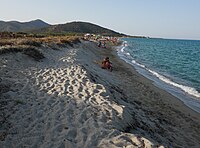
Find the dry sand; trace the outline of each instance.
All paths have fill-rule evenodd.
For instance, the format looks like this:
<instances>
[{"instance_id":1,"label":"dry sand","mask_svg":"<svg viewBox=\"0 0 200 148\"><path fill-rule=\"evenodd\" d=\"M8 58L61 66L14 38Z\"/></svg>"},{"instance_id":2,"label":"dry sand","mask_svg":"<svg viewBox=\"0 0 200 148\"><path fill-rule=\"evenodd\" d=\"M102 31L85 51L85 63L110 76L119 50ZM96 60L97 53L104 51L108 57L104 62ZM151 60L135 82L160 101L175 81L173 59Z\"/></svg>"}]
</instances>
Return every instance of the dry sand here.
<instances>
[{"instance_id":1,"label":"dry sand","mask_svg":"<svg viewBox=\"0 0 200 148\"><path fill-rule=\"evenodd\" d=\"M39 147L43 148L50 147L81 147L142 147L189 147L200 148L200 115L187 107L180 101L176 98L162 90L154 86L152 82L143 77L136 72L133 67L127 64L118 58L114 50L108 49L97 48L95 43L91 42L84 41L73 48L70 47L59 50L55 50L44 47L40 49L46 58L38 62L20 53L0 55L0 75L1 79L0 86L0 113L0 147ZM97 62L101 61L105 56L109 56L113 63L114 68L113 72L108 71L100 68Z\"/></svg>"}]
</instances>

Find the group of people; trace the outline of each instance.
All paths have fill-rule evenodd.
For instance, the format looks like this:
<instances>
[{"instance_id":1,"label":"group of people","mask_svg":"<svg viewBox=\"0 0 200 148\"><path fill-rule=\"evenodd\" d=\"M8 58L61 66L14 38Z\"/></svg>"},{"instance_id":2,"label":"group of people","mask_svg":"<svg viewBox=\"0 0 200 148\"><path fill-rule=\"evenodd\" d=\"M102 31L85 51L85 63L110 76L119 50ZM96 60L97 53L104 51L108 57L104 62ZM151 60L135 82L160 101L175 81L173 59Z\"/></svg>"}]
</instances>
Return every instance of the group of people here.
<instances>
[{"instance_id":1,"label":"group of people","mask_svg":"<svg viewBox=\"0 0 200 148\"><path fill-rule=\"evenodd\" d=\"M117 43L118 39L117 37L109 37L92 34L91 34L88 33L84 35L84 39L90 41L92 41L98 44L96 45L101 48L106 48L106 43L110 42L114 44ZM114 70L113 69L112 63L110 62L109 57L107 57L101 62L97 62L100 66L101 64L101 68L104 69L106 69L110 71Z\"/></svg>"},{"instance_id":2,"label":"group of people","mask_svg":"<svg viewBox=\"0 0 200 148\"><path fill-rule=\"evenodd\" d=\"M104 41L99 41L98 43L98 47L106 48L106 42Z\"/></svg>"}]
</instances>

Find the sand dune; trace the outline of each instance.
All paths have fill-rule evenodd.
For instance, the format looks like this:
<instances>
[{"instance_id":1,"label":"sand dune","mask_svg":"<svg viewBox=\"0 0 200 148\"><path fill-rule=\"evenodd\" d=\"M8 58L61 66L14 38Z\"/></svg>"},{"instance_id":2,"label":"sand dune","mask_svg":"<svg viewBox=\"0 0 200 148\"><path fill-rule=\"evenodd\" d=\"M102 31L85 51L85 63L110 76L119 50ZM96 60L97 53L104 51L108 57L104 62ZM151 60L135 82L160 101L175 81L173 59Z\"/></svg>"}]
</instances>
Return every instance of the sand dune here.
<instances>
[{"instance_id":1,"label":"sand dune","mask_svg":"<svg viewBox=\"0 0 200 148\"><path fill-rule=\"evenodd\" d=\"M54 147L106 147L163 147L162 145L169 146L168 140L159 135L152 138L147 130L156 130L155 122L156 118L146 118L146 112L140 107L140 102L132 103L127 100L128 96L120 86L122 79L115 80L118 69L114 69L114 73L102 69L94 61L99 61L104 57L103 50L95 47L95 44L88 42L84 42L77 45L73 48L70 47L59 50L55 50L44 47L40 49L46 58L39 62L34 61L26 56L19 53L15 54L9 54L1 55L1 69L0 74L2 81L0 82L1 88L1 121L2 125L0 129L0 147ZM165 128L163 123L159 127ZM148 125L149 129L146 128L145 124ZM196 147L197 143L192 146ZM132 98L136 97L132 94ZM160 136L160 139L156 140Z\"/></svg>"}]
</instances>

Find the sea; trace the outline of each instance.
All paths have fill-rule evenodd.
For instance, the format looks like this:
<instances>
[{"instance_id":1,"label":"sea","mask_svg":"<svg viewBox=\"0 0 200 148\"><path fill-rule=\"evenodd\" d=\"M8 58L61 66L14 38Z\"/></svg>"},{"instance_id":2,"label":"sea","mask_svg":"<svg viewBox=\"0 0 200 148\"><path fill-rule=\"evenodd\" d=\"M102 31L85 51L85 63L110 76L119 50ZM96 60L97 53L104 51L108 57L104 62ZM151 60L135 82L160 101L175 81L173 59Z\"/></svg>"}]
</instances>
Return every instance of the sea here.
<instances>
[{"instance_id":1,"label":"sea","mask_svg":"<svg viewBox=\"0 0 200 148\"><path fill-rule=\"evenodd\" d=\"M160 88L165 90L179 99L186 105L200 114L200 41L196 40L188 40L166 39L139 38L121 38L123 42L121 46L117 47L117 52L120 58L124 60L128 63L135 67L138 72L149 79L153 81L153 84Z\"/></svg>"}]
</instances>

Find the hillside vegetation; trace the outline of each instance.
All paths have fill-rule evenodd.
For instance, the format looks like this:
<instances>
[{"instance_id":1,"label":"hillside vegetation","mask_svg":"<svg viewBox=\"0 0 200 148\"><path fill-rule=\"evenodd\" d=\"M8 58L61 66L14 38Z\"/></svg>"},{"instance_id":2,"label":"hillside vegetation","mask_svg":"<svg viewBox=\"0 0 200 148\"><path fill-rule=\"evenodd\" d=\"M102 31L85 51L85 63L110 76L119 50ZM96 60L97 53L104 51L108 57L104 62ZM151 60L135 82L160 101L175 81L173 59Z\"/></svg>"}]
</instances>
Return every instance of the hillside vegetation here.
<instances>
[{"instance_id":1,"label":"hillside vegetation","mask_svg":"<svg viewBox=\"0 0 200 148\"><path fill-rule=\"evenodd\" d=\"M50 26L49 24L43 21L38 19L39 20L36 20L28 22L24 22L12 21L6 22L4 21L0 21L0 32L6 32L4 31L11 32L23 32L32 30L37 29L38 29Z\"/></svg>"},{"instance_id":2,"label":"hillside vegetation","mask_svg":"<svg viewBox=\"0 0 200 148\"><path fill-rule=\"evenodd\" d=\"M124 34L122 34L106 28L90 23L84 22L72 22L70 23L54 25L44 28L37 30L36 30L33 32L40 33L78 33L82 34L87 33L97 34L109 36L127 36Z\"/></svg>"},{"instance_id":3,"label":"hillside vegetation","mask_svg":"<svg viewBox=\"0 0 200 148\"><path fill-rule=\"evenodd\" d=\"M116 36L120 37L123 36L127 36L127 35L102 27L101 26L86 22L72 22L64 24L52 25L49 24L43 21L38 19L33 21L27 22L9 21L10 22L0 21L0 32L19 32L37 34L53 35L53 34L57 36L58 35L82 35L86 33L103 35L108 36Z\"/></svg>"}]
</instances>

